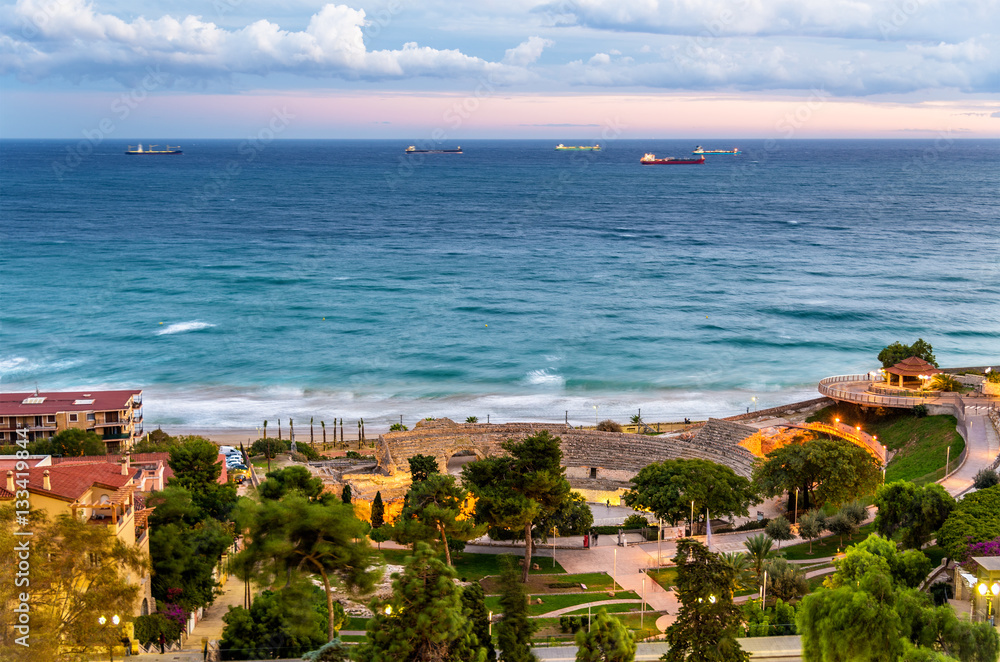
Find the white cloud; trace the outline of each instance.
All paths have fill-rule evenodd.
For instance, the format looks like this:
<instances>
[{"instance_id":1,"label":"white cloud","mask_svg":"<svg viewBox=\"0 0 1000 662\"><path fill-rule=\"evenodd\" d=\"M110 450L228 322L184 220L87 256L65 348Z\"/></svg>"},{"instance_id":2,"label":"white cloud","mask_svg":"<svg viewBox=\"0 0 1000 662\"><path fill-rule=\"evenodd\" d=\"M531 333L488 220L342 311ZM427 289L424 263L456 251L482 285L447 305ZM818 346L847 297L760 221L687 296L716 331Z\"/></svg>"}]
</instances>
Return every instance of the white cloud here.
<instances>
[{"instance_id":1,"label":"white cloud","mask_svg":"<svg viewBox=\"0 0 1000 662\"><path fill-rule=\"evenodd\" d=\"M503 63L515 66L523 67L533 63L540 57L545 47L551 47L556 43L551 40L533 36L526 41L511 49L506 50Z\"/></svg>"},{"instance_id":2,"label":"white cloud","mask_svg":"<svg viewBox=\"0 0 1000 662\"><path fill-rule=\"evenodd\" d=\"M17 5L0 8L0 24L8 26L0 37L0 73L12 73L29 80L58 74L73 79L125 78L150 66L161 67L167 76L222 77L237 74L291 73L319 77L374 79L432 76L450 77L491 73L497 81L516 80L526 76L521 69L532 63L552 41L534 37L508 52L506 63L491 62L453 49L435 49L408 42L401 49L368 51L364 41L365 11L328 3L312 16L304 30L292 32L266 20L258 20L240 29L228 30L193 15L179 20L168 15L151 21L141 16L129 22L98 12L83 0L18 0Z\"/></svg>"},{"instance_id":3,"label":"white cloud","mask_svg":"<svg viewBox=\"0 0 1000 662\"><path fill-rule=\"evenodd\" d=\"M605 53L598 53L591 57L587 64L591 65L598 66L610 64L611 58L609 54Z\"/></svg>"}]
</instances>

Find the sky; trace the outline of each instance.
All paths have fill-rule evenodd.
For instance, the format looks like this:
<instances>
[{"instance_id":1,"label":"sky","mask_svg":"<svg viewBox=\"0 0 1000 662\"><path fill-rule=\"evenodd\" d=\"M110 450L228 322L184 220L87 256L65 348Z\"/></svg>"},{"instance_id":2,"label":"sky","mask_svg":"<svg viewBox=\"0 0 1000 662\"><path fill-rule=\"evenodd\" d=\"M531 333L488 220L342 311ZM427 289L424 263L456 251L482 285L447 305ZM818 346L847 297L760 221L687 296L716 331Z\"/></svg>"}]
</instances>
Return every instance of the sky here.
<instances>
[{"instance_id":1,"label":"sky","mask_svg":"<svg viewBox=\"0 0 1000 662\"><path fill-rule=\"evenodd\" d=\"M279 126L281 138L541 138L607 140L611 138L871 138L1000 137L1000 0L451 0L348 0L348 4L285 0L21 0L0 5L0 138L243 138Z\"/></svg>"}]
</instances>

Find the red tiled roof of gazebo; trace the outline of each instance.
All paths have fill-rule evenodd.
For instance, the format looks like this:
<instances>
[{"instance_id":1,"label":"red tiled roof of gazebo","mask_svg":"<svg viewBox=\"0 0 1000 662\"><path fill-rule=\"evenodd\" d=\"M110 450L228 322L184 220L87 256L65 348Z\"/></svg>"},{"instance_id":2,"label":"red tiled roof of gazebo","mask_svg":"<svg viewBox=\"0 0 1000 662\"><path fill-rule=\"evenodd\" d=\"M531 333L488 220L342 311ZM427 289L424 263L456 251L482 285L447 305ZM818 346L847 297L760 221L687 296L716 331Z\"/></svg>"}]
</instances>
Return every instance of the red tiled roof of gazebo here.
<instances>
[{"instance_id":1,"label":"red tiled roof of gazebo","mask_svg":"<svg viewBox=\"0 0 1000 662\"><path fill-rule=\"evenodd\" d=\"M918 357L912 356L904 360L885 370L887 373L909 377L914 377L922 375L933 375L943 372L931 364Z\"/></svg>"}]
</instances>

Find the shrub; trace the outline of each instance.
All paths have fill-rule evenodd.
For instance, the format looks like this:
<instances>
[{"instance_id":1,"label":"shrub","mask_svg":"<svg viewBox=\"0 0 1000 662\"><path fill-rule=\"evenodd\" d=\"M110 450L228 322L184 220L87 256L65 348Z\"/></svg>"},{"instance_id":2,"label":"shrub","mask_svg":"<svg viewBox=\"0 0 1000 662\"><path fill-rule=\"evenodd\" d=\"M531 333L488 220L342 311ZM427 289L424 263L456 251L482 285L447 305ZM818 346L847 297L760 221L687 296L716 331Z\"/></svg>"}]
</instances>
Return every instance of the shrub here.
<instances>
[{"instance_id":1,"label":"shrub","mask_svg":"<svg viewBox=\"0 0 1000 662\"><path fill-rule=\"evenodd\" d=\"M764 529L771 520L768 518L764 518L760 520L751 520L736 527L735 531L743 531Z\"/></svg>"},{"instance_id":2,"label":"shrub","mask_svg":"<svg viewBox=\"0 0 1000 662\"><path fill-rule=\"evenodd\" d=\"M564 615L559 618L560 630L565 633L570 632L570 617Z\"/></svg>"},{"instance_id":3,"label":"shrub","mask_svg":"<svg viewBox=\"0 0 1000 662\"><path fill-rule=\"evenodd\" d=\"M373 455L363 455L356 451L346 451L346 456L348 459L363 460L373 460L375 459Z\"/></svg>"},{"instance_id":4,"label":"shrub","mask_svg":"<svg viewBox=\"0 0 1000 662\"><path fill-rule=\"evenodd\" d=\"M1000 483L1000 475L994 469L984 468L975 475L974 482L974 486L977 490L990 488Z\"/></svg>"},{"instance_id":5,"label":"shrub","mask_svg":"<svg viewBox=\"0 0 1000 662\"><path fill-rule=\"evenodd\" d=\"M626 518L621 528L628 529L635 529L644 528L649 526L648 520L644 517L638 514L633 514Z\"/></svg>"},{"instance_id":6,"label":"shrub","mask_svg":"<svg viewBox=\"0 0 1000 662\"><path fill-rule=\"evenodd\" d=\"M926 405L921 404L919 405L915 405L912 409L914 415L918 418L922 418L928 416L928 409Z\"/></svg>"},{"instance_id":7,"label":"shrub","mask_svg":"<svg viewBox=\"0 0 1000 662\"><path fill-rule=\"evenodd\" d=\"M400 423L394 423L389 427L390 432L397 431L407 431L408 427Z\"/></svg>"},{"instance_id":8,"label":"shrub","mask_svg":"<svg viewBox=\"0 0 1000 662\"><path fill-rule=\"evenodd\" d=\"M621 425L614 421L609 419L607 419L598 423L596 428L598 431L617 432L619 433L623 431L623 429Z\"/></svg>"},{"instance_id":9,"label":"shrub","mask_svg":"<svg viewBox=\"0 0 1000 662\"><path fill-rule=\"evenodd\" d=\"M302 443L296 443L297 454L304 456L307 461L315 461L320 459L321 457L318 451L316 451L312 444Z\"/></svg>"},{"instance_id":10,"label":"shrub","mask_svg":"<svg viewBox=\"0 0 1000 662\"><path fill-rule=\"evenodd\" d=\"M159 641L160 634L162 633L166 641L174 641L180 636L181 626L175 621L159 613L136 617L134 621L134 638L144 645Z\"/></svg>"},{"instance_id":11,"label":"shrub","mask_svg":"<svg viewBox=\"0 0 1000 662\"><path fill-rule=\"evenodd\" d=\"M1000 384L1000 371L992 371L989 373L987 373L985 378L986 382L996 384Z\"/></svg>"}]
</instances>

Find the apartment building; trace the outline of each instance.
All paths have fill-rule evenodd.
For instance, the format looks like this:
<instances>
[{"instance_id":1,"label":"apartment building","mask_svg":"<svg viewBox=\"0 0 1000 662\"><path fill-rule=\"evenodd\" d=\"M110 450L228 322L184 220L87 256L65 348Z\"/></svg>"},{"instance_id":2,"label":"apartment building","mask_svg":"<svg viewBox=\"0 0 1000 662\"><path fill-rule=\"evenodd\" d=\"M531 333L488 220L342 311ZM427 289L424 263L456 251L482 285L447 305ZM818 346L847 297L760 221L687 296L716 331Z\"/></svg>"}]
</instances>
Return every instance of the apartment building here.
<instances>
[{"instance_id":1,"label":"apartment building","mask_svg":"<svg viewBox=\"0 0 1000 662\"><path fill-rule=\"evenodd\" d=\"M66 429L77 428L95 432L104 439L107 452L124 452L143 436L142 390L113 391L8 393L0 393L0 445L12 445L23 435L28 441L49 438Z\"/></svg>"}]
</instances>

